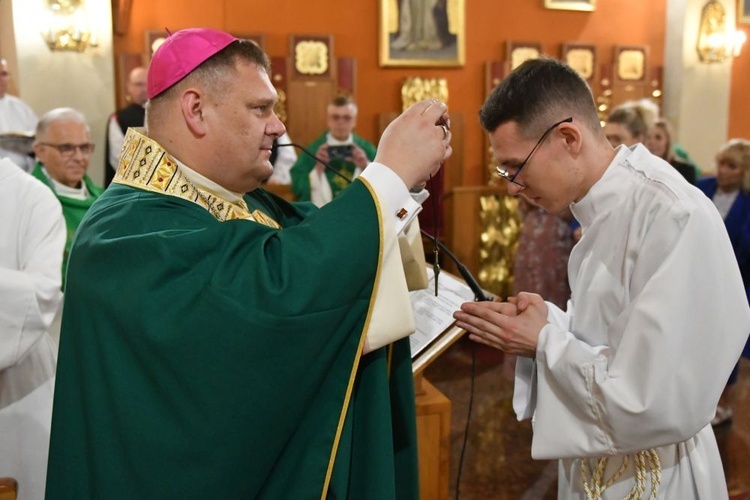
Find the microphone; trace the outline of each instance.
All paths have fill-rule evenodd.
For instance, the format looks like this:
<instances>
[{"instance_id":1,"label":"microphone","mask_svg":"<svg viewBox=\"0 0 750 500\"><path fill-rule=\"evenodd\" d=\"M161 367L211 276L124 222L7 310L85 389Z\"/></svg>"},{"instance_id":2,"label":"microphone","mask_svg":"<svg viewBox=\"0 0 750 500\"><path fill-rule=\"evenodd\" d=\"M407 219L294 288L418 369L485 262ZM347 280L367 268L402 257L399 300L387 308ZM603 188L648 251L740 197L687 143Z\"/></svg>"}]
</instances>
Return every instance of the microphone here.
<instances>
[{"instance_id":1,"label":"microphone","mask_svg":"<svg viewBox=\"0 0 750 500\"><path fill-rule=\"evenodd\" d=\"M493 298L485 295L477 280L473 276L466 266L459 261L458 259L445 245L423 229L420 229L422 235L436 243L445 254L453 261L462 277L473 293L477 302L484 301L492 301Z\"/></svg>"},{"instance_id":2,"label":"microphone","mask_svg":"<svg viewBox=\"0 0 750 500\"><path fill-rule=\"evenodd\" d=\"M445 254L453 261L462 277L474 294L476 301L493 301L492 297L486 296L476 280L466 266L460 262L456 256L441 242L435 237L424 230L420 229L422 235L436 243ZM353 182L350 178L326 162L323 161L304 147L298 144L291 143L285 144L277 144L277 147L296 147L334 173L349 183Z\"/></svg>"}]
</instances>

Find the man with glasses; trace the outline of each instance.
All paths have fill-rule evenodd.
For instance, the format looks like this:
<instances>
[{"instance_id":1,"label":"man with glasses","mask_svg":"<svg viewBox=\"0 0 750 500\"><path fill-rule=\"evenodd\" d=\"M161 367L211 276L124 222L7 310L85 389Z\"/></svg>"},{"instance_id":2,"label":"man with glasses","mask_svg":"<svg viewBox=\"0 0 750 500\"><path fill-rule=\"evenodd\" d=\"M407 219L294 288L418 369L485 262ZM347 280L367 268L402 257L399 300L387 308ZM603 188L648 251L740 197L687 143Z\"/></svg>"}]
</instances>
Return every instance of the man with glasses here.
<instances>
[{"instance_id":1,"label":"man with glasses","mask_svg":"<svg viewBox=\"0 0 750 500\"><path fill-rule=\"evenodd\" d=\"M323 161L327 163L350 179L356 178L375 157L376 151L375 145L353 133L356 124L357 106L351 98L341 96L336 98L327 106L327 130L306 148ZM341 192L349 183L307 155L300 155L291 170L292 190L299 201L311 201L319 207L329 202Z\"/></svg>"},{"instance_id":2,"label":"man with glasses","mask_svg":"<svg viewBox=\"0 0 750 500\"><path fill-rule=\"evenodd\" d=\"M88 209L104 190L95 184L86 174L94 147L90 140L90 131L84 116L77 110L70 108L56 108L45 114L37 125L34 147L37 162L31 174L48 186L54 192L61 204L67 228L67 236L63 264L63 287L65 282L67 259L75 232Z\"/></svg>"},{"instance_id":3,"label":"man with glasses","mask_svg":"<svg viewBox=\"0 0 750 500\"><path fill-rule=\"evenodd\" d=\"M533 418L532 456L537 459L559 459L559 498L644 498L715 499L728 498L719 452L710 423L725 382L741 352L750 329L750 313L736 260L720 217L706 197L642 145L611 147L601 127L592 95L585 81L568 66L548 58L525 62L495 89L480 110L480 122L488 133L500 174L512 195L521 195L555 214L569 206L583 227L583 236L571 253L568 269L572 295L565 312L535 293L521 293L505 302L464 304L455 314L459 326L468 330L472 339L518 356L513 407L520 419ZM700 297L709 298L711 311L699 306Z\"/></svg>"}]
</instances>

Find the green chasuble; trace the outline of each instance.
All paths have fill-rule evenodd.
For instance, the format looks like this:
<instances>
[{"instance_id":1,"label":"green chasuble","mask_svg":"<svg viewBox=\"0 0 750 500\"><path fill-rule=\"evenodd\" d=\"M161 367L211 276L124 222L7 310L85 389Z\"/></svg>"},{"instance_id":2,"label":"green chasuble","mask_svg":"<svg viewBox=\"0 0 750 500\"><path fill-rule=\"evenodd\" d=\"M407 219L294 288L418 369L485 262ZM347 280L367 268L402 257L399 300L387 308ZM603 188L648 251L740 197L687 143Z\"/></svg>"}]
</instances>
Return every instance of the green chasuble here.
<instances>
[{"instance_id":1,"label":"green chasuble","mask_svg":"<svg viewBox=\"0 0 750 500\"><path fill-rule=\"evenodd\" d=\"M83 180L89 192L89 197L84 200L80 200L60 195L55 190L53 185L44 173L41 163L37 162L31 174L41 181L53 191L60 202L62 206L62 210L66 224L67 234L66 242L64 252L62 273L63 285L63 289L65 288L67 263L74 235L84 216L93 203L103 193L103 188L98 186L85 174Z\"/></svg>"},{"instance_id":2,"label":"green chasuble","mask_svg":"<svg viewBox=\"0 0 750 500\"><path fill-rule=\"evenodd\" d=\"M363 330L370 318L382 245L377 205L367 183L358 180L333 202L319 210L308 203L290 204L260 189L245 196L243 204L224 201L192 184L159 145L130 129L117 178L85 216L73 244L64 310L53 414L47 485L47 499L373 499L418 499L417 449L413 383L408 338L362 356Z\"/></svg>"},{"instance_id":3,"label":"green chasuble","mask_svg":"<svg viewBox=\"0 0 750 500\"><path fill-rule=\"evenodd\" d=\"M307 154L301 153L290 171L292 182L292 191L299 201L310 201L310 185L309 174L314 169L316 161ZM333 198L350 184L326 168L325 174L328 180ZM328 161L331 166L349 178L353 177L355 169L354 163L339 158L335 158ZM353 142L363 149L368 159L373 162L376 154L376 148L371 143L355 134L352 134ZM306 147L313 154L327 141L327 131Z\"/></svg>"}]
</instances>

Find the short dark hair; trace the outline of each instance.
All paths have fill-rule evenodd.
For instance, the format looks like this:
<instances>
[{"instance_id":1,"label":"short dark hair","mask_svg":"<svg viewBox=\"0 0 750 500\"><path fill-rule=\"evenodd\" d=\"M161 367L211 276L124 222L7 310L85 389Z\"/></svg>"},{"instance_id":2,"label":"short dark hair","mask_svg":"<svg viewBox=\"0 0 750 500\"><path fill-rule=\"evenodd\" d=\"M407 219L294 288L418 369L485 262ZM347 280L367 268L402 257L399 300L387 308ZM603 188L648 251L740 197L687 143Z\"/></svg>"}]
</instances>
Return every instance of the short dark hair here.
<instances>
[{"instance_id":1,"label":"short dark hair","mask_svg":"<svg viewBox=\"0 0 750 500\"><path fill-rule=\"evenodd\" d=\"M351 97L344 95L338 95L332 99L330 104L336 107L346 106L347 105L352 104L356 105L354 101Z\"/></svg>"},{"instance_id":2,"label":"short dark hair","mask_svg":"<svg viewBox=\"0 0 750 500\"><path fill-rule=\"evenodd\" d=\"M347 95L336 95L330 102L327 108L328 109L331 107L337 108L345 106L351 106L355 115L358 113L358 107L356 103L353 98Z\"/></svg>"},{"instance_id":3,"label":"short dark hair","mask_svg":"<svg viewBox=\"0 0 750 500\"><path fill-rule=\"evenodd\" d=\"M539 134L552 123L572 115L581 120L593 130L601 130L595 103L590 89L585 80L569 66L559 61L546 57L526 61L513 71L494 89L481 108L479 114L480 123L487 132L492 132L505 123L513 121L518 123L522 134L530 136Z\"/></svg>"}]
</instances>

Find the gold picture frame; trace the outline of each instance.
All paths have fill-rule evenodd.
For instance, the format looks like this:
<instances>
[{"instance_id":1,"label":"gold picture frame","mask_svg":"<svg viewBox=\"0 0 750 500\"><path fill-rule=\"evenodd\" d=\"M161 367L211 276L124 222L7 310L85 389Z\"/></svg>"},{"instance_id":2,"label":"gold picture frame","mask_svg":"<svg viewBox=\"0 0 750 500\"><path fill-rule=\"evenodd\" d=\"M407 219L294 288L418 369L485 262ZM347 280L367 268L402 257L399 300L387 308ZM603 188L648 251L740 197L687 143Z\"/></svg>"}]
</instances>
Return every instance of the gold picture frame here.
<instances>
[{"instance_id":1,"label":"gold picture frame","mask_svg":"<svg viewBox=\"0 0 750 500\"><path fill-rule=\"evenodd\" d=\"M380 0L380 66L385 67L462 67L465 63L465 0Z\"/></svg>"},{"instance_id":2,"label":"gold picture frame","mask_svg":"<svg viewBox=\"0 0 750 500\"><path fill-rule=\"evenodd\" d=\"M737 24L750 25L750 0L738 0L737 13Z\"/></svg>"},{"instance_id":3,"label":"gold picture frame","mask_svg":"<svg viewBox=\"0 0 750 500\"><path fill-rule=\"evenodd\" d=\"M590 44L574 42L567 42L562 44L561 53L561 60L573 69L584 79L591 84L597 77L597 50L595 44Z\"/></svg>"},{"instance_id":4,"label":"gold picture frame","mask_svg":"<svg viewBox=\"0 0 750 500\"><path fill-rule=\"evenodd\" d=\"M507 67L511 72L524 62L528 60L540 58L543 54L541 42L523 42L508 40L506 43L506 61Z\"/></svg>"},{"instance_id":5,"label":"gold picture frame","mask_svg":"<svg viewBox=\"0 0 750 500\"><path fill-rule=\"evenodd\" d=\"M548 9L559 10L585 11L590 12L595 10L596 0L544 0L544 7Z\"/></svg>"},{"instance_id":6,"label":"gold picture frame","mask_svg":"<svg viewBox=\"0 0 750 500\"><path fill-rule=\"evenodd\" d=\"M170 33L165 30L145 30L145 54L146 62L150 61L154 53L158 48L166 39ZM257 33L245 34L232 33L232 35L238 38L251 40L258 45L261 49L265 50L265 38L264 34Z\"/></svg>"},{"instance_id":7,"label":"gold picture frame","mask_svg":"<svg viewBox=\"0 0 750 500\"><path fill-rule=\"evenodd\" d=\"M158 48L166 39L170 34L165 30L145 30L145 59L147 64L151 59L154 53Z\"/></svg>"},{"instance_id":8,"label":"gold picture frame","mask_svg":"<svg viewBox=\"0 0 750 500\"><path fill-rule=\"evenodd\" d=\"M614 68L615 66L614 76L616 80L627 82L641 82L645 81L647 77L646 70L648 66L648 50L646 46L614 46Z\"/></svg>"}]
</instances>

